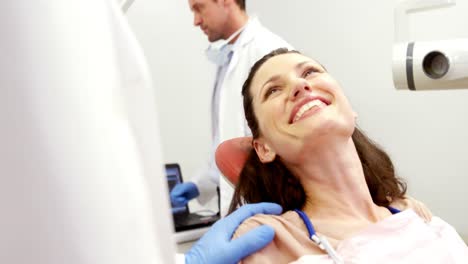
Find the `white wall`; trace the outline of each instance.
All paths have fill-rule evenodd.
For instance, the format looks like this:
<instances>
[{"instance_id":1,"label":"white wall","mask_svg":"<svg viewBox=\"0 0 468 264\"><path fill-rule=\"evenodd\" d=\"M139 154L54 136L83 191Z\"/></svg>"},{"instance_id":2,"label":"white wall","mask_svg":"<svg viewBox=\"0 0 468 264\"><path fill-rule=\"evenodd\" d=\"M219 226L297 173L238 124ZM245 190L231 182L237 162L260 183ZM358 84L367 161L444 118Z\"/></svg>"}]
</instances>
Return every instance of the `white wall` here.
<instances>
[{"instance_id":1,"label":"white wall","mask_svg":"<svg viewBox=\"0 0 468 264\"><path fill-rule=\"evenodd\" d=\"M468 181L468 129L468 90L454 91L416 92L398 91L393 88L391 66L393 38L393 15L394 1L377 1L373 0L351 1L334 0L320 1L297 0L287 1L256 0L248 2L248 10L258 14L265 25L283 37L304 53L318 59L341 83L359 116L359 125L389 152L400 175L407 180L410 194L426 203L434 213L454 225L461 234L468 235L468 196L463 193ZM185 1L163 1L137 0L128 15L131 24L146 51L155 81L160 112L164 153L167 161L180 161L187 176L204 160L209 148L209 101L214 72L202 53L207 43L201 31L192 27L191 14ZM466 14L468 10L468 0L458 0L458 7L412 16L410 34L417 39L468 37Z\"/></svg>"},{"instance_id":2,"label":"white wall","mask_svg":"<svg viewBox=\"0 0 468 264\"><path fill-rule=\"evenodd\" d=\"M189 179L202 164L208 160L209 146L211 141L210 104L212 84L214 81L215 69L206 59L204 52L208 42L200 30L192 26L192 17L187 1L155 0L136 0L127 12L130 24L141 44L147 57L156 90L160 121L164 156L166 162L177 162L181 165L185 180Z\"/></svg>"}]
</instances>

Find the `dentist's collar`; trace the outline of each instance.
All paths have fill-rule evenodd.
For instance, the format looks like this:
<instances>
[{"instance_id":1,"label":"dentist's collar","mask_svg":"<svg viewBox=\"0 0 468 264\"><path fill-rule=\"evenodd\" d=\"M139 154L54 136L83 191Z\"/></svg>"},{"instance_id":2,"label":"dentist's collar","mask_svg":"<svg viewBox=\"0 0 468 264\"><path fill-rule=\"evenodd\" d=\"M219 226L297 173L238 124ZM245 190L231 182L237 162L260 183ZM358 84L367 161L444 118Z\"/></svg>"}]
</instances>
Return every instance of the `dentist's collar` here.
<instances>
[{"instance_id":1,"label":"dentist's collar","mask_svg":"<svg viewBox=\"0 0 468 264\"><path fill-rule=\"evenodd\" d=\"M214 63L219 66L222 66L228 63L230 58L230 54L232 51L232 47L233 45L228 43L231 41L241 33L245 28L249 21L247 21L244 26L243 26L235 32L228 38L225 40L219 40L211 43L208 47L205 53L208 59Z\"/></svg>"}]
</instances>

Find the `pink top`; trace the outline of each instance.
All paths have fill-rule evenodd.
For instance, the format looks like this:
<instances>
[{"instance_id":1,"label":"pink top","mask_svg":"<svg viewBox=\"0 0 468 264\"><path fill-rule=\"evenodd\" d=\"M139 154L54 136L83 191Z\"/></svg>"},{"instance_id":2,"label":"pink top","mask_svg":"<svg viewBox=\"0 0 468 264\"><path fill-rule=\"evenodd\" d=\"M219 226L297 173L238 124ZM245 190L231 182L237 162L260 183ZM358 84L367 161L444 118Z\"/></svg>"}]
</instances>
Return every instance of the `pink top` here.
<instances>
[{"instance_id":1,"label":"pink top","mask_svg":"<svg viewBox=\"0 0 468 264\"><path fill-rule=\"evenodd\" d=\"M372 224L352 237L341 241L330 241L339 255L343 258L345 263L468 263L468 248L453 227L437 217L433 217L431 223L426 223L410 209L391 216L375 224ZM237 237L262 224L267 224L273 227L276 233L273 242L263 249L243 260L242 263L316 263L320 264L333 263L332 259L321 250L309 239L307 230L303 222L295 212L289 211L280 216L264 215L257 215L247 220L239 227L233 237ZM317 231L320 236L320 230Z\"/></svg>"}]
</instances>

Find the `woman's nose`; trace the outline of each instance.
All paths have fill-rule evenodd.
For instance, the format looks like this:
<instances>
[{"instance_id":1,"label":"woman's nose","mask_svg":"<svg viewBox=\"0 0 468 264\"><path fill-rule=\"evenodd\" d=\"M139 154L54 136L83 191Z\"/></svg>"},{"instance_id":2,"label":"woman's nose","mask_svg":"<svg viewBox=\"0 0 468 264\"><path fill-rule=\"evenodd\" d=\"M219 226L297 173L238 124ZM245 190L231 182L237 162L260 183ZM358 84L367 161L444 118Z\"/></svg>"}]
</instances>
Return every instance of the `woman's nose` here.
<instances>
[{"instance_id":1,"label":"woman's nose","mask_svg":"<svg viewBox=\"0 0 468 264\"><path fill-rule=\"evenodd\" d=\"M311 88L307 81L302 79L296 83L291 91L290 98L293 101L298 99L296 98L300 98L307 94L307 93L311 91Z\"/></svg>"}]
</instances>

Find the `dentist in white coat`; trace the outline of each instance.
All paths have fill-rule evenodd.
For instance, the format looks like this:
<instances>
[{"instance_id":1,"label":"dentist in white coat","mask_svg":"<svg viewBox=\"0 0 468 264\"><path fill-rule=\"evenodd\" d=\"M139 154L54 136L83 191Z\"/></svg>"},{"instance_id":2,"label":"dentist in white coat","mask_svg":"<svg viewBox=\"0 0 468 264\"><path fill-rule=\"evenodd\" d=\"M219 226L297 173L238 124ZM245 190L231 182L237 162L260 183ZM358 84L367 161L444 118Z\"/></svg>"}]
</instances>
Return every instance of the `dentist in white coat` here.
<instances>
[{"instance_id":1,"label":"dentist in white coat","mask_svg":"<svg viewBox=\"0 0 468 264\"><path fill-rule=\"evenodd\" d=\"M112 264L139 263L143 264L172 263L176 261L167 189L160 150L159 133L154 94L143 55L115 0L47 0L41 1L7 0L2 3L4 13L0 18L2 60L0 62L0 263L29 264L85 264L89 263ZM258 204L244 207L218 222L184 255L179 255L179 263L235 263L269 243L275 234L272 228L264 226L241 238L231 241L232 233L243 220L257 213L281 213L281 207L273 204Z\"/></svg>"},{"instance_id":2,"label":"dentist in white coat","mask_svg":"<svg viewBox=\"0 0 468 264\"><path fill-rule=\"evenodd\" d=\"M217 68L211 103L212 135L212 150L205 167L200 170L191 182L186 182L175 187L171 193L171 199L173 203L183 205L192 199L198 197L199 202L204 204L213 198L216 193L216 187L220 186L220 212L223 217L227 212L234 188L222 177L215 164L214 155L216 148L221 142L236 137L250 135L250 131L245 120L242 102L241 89L252 65L259 59L272 50L282 47L292 48L287 42L263 26L255 16L248 17L245 0L188 0L189 4L194 16L194 25L199 27L207 36L211 43L206 51L207 58L216 64Z\"/></svg>"}]
</instances>

